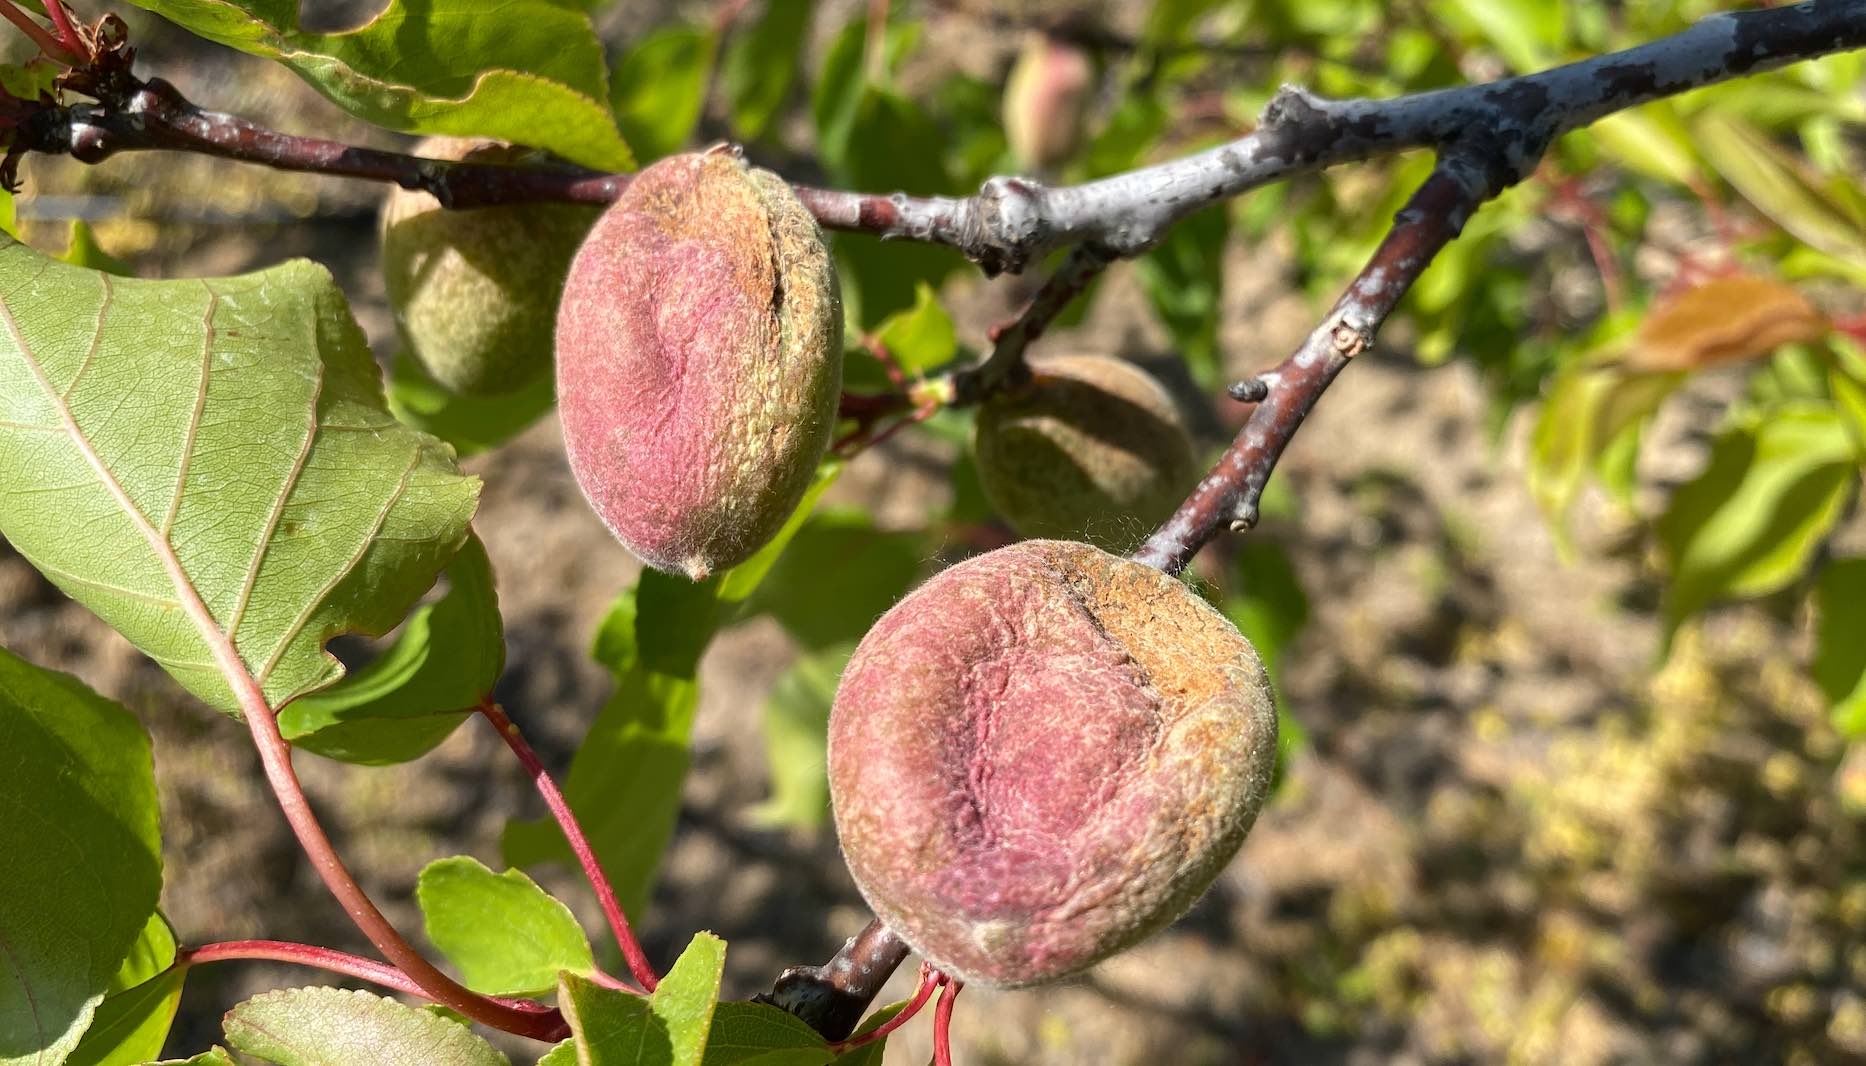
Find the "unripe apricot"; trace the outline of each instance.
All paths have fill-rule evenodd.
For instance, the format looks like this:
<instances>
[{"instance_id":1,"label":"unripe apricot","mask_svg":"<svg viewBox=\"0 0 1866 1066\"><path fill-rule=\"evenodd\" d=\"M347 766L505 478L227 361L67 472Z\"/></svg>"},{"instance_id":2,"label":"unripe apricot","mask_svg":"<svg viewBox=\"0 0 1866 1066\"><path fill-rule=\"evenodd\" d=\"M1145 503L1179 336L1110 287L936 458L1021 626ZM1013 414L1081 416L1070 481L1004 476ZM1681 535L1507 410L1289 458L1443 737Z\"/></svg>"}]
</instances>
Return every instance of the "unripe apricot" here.
<instances>
[{"instance_id":1,"label":"unripe apricot","mask_svg":"<svg viewBox=\"0 0 1866 1066\"><path fill-rule=\"evenodd\" d=\"M1078 972L1157 931L1188 910L1237 852L1269 789L1276 756L1277 720L1267 676L1252 646L1226 619L1174 577L1078 542L1026 541L973 558L936 575L883 616L859 644L842 677L829 721L828 774L835 820L849 868L866 901L886 925L935 966L960 980L999 986L1028 986Z\"/></svg>"},{"instance_id":2,"label":"unripe apricot","mask_svg":"<svg viewBox=\"0 0 1866 1066\"><path fill-rule=\"evenodd\" d=\"M1191 438L1170 395L1152 378L1129 361L1103 356L1062 356L1033 361L1031 381L985 402L977 413L974 446L982 489L995 509L1021 536L1081 539L1113 551L1128 551L1154 526L1168 517L1199 475Z\"/></svg>"},{"instance_id":3,"label":"unripe apricot","mask_svg":"<svg viewBox=\"0 0 1866 1066\"><path fill-rule=\"evenodd\" d=\"M1093 66L1087 54L1078 46L1042 33L1030 33L1007 79L1003 103L1003 119L1007 141L1020 166L1031 172L1047 172L1067 162L1081 146L1089 95L1093 80Z\"/></svg>"},{"instance_id":4,"label":"unripe apricot","mask_svg":"<svg viewBox=\"0 0 1866 1066\"><path fill-rule=\"evenodd\" d=\"M571 266L557 322L557 396L570 465L592 507L624 545L649 565L696 579L746 560L773 536L800 501L831 438L840 389L842 315L832 259L812 216L783 180L724 151L670 156L641 171L593 229Z\"/></svg>"},{"instance_id":5,"label":"unripe apricot","mask_svg":"<svg viewBox=\"0 0 1866 1066\"><path fill-rule=\"evenodd\" d=\"M600 209L560 204L530 204L447 211L427 192L397 189L385 201L380 232L381 260L388 297L408 352L436 382L457 393L492 394L511 392L541 377L550 367L557 304L572 256L598 215ZM415 151L427 157L505 162L518 158L523 151L466 139L434 138L420 142Z\"/></svg>"}]
</instances>

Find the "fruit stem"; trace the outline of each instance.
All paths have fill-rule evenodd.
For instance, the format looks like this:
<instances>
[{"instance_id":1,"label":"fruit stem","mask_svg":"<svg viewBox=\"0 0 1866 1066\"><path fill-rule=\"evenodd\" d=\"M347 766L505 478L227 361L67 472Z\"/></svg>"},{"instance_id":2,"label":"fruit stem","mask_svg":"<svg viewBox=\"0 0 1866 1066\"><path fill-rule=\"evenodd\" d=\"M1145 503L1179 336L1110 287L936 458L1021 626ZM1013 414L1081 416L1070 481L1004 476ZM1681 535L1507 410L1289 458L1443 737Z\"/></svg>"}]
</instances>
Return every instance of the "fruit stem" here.
<instances>
[{"instance_id":1,"label":"fruit stem","mask_svg":"<svg viewBox=\"0 0 1866 1066\"><path fill-rule=\"evenodd\" d=\"M267 960L307 966L361 980L433 1002L439 1001L399 970L384 963L325 947L291 942L256 939L219 942L177 952L175 966L184 969L198 964L238 960ZM531 1001L501 997L488 997L513 1009L540 1015L554 1014L553 1009Z\"/></svg>"},{"instance_id":2,"label":"fruit stem","mask_svg":"<svg viewBox=\"0 0 1866 1066\"><path fill-rule=\"evenodd\" d=\"M963 987L963 983L942 973L939 979L944 986L935 1010L933 1028L934 1066L952 1066L950 1027L954 1002Z\"/></svg>"},{"instance_id":3,"label":"fruit stem","mask_svg":"<svg viewBox=\"0 0 1866 1066\"><path fill-rule=\"evenodd\" d=\"M839 1055L885 1038L919 1013L940 983L939 974L928 964L922 963L919 975L919 981L915 994L894 1016L866 1033L861 1033L848 1039L831 1043L831 1050Z\"/></svg>"},{"instance_id":4,"label":"fruit stem","mask_svg":"<svg viewBox=\"0 0 1866 1066\"><path fill-rule=\"evenodd\" d=\"M560 789L515 724L497 703L487 698L476 709L489 722L530 774L536 788L563 832L575 857L589 880L630 972L645 992L653 993L660 979L636 937L613 889L585 834ZM637 990L619 986L628 991Z\"/></svg>"},{"instance_id":5,"label":"fruit stem","mask_svg":"<svg viewBox=\"0 0 1866 1066\"><path fill-rule=\"evenodd\" d=\"M52 33L41 26L25 12L14 5L11 0L0 0L0 16L12 23L24 34L35 43L47 57L66 66L74 66L80 58ZM48 0L48 6L56 6L56 0Z\"/></svg>"}]
</instances>

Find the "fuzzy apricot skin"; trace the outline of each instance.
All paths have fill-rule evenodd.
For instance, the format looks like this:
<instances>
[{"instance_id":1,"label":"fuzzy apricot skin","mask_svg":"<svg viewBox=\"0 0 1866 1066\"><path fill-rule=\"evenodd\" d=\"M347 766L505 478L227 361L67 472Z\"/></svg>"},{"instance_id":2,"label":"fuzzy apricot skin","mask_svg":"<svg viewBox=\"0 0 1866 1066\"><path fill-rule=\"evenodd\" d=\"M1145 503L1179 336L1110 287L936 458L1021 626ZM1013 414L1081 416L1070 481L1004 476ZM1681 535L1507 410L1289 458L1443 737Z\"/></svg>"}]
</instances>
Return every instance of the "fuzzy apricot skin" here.
<instances>
[{"instance_id":1,"label":"fuzzy apricot skin","mask_svg":"<svg viewBox=\"0 0 1866 1066\"><path fill-rule=\"evenodd\" d=\"M557 398L570 464L589 503L623 544L650 566L699 579L744 561L771 539L802 498L831 439L840 389L842 316L833 262L812 216L782 180L723 151L670 156L641 171L597 223L571 267L557 321Z\"/></svg>"},{"instance_id":2,"label":"fuzzy apricot skin","mask_svg":"<svg viewBox=\"0 0 1866 1066\"><path fill-rule=\"evenodd\" d=\"M932 578L883 616L860 643L842 677L828 727L828 774L835 820L849 868L866 901L885 924L937 968L968 983L1017 988L1068 976L1132 945L1178 918L1208 888L1239 848L1269 789L1276 756L1277 719L1267 675L1253 647L1229 622L1177 579L1079 542L1027 541L962 562Z\"/></svg>"},{"instance_id":3,"label":"fuzzy apricot skin","mask_svg":"<svg viewBox=\"0 0 1866 1066\"><path fill-rule=\"evenodd\" d=\"M406 350L438 384L456 393L493 396L518 390L550 372L557 305L571 260L600 212L595 208L561 204L530 204L447 211L429 193L396 188L385 200L379 234L385 287ZM467 139L431 138L418 144L416 154L437 158L509 162L523 151Z\"/></svg>"},{"instance_id":4,"label":"fuzzy apricot skin","mask_svg":"<svg viewBox=\"0 0 1866 1066\"><path fill-rule=\"evenodd\" d=\"M1174 400L1158 382L1131 362L1107 356L1077 355L1032 360L1030 381L981 405L975 422L974 447L981 486L995 511L1022 536L1084 540L1110 551L1127 552L1170 515L1200 474L1193 444Z\"/></svg>"}]
</instances>

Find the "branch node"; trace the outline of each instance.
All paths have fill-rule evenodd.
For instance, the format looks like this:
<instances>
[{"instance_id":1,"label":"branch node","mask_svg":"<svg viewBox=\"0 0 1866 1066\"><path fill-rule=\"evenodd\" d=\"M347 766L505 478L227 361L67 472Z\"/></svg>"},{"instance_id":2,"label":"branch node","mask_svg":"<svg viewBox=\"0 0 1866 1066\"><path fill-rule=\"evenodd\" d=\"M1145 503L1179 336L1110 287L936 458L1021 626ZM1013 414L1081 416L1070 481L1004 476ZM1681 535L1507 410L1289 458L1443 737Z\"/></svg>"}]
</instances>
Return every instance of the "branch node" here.
<instances>
[{"instance_id":1,"label":"branch node","mask_svg":"<svg viewBox=\"0 0 1866 1066\"><path fill-rule=\"evenodd\" d=\"M1235 382L1227 388L1227 394L1236 401L1247 403L1258 403L1267 398L1271 387L1265 376L1256 376Z\"/></svg>"},{"instance_id":2,"label":"branch node","mask_svg":"<svg viewBox=\"0 0 1866 1066\"><path fill-rule=\"evenodd\" d=\"M1241 501L1235 508L1228 524L1229 531L1235 534L1245 533L1255 528L1260 520L1260 512L1253 493Z\"/></svg>"},{"instance_id":3,"label":"branch node","mask_svg":"<svg viewBox=\"0 0 1866 1066\"><path fill-rule=\"evenodd\" d=\"M971 214L971 223L961 235L961 249L990 276L1006 273L1019 274L1031 260L1045 249L1049 234L1048 216L1045 207L1048 191L1046 186L1031 179L999 176L988 179L981 187Z\"/></svg>"}]
</instances>

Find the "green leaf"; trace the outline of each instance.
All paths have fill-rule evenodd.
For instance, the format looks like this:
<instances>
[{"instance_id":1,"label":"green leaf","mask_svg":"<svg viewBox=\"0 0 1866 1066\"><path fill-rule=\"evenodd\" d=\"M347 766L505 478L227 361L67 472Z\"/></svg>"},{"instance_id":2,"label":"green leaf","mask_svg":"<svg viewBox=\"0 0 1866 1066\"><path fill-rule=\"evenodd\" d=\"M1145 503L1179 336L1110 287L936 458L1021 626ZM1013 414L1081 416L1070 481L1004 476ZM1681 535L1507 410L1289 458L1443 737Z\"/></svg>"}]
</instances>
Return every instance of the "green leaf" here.
<instances>
[{"instance_id":1,"label":"green leaf","mask_svg":"<svg viewBox=\"0 0 1866 1066\"><path fill-rule=\"evenodd\" d=\"M673 1050L672 1061L676 1066L700 1066L706 1051L713 1018L719 997L726 951L726 943L709 931L697 933L651 996L652 1011L666 1026Z\"/></svg>"},{"instance_id":2,"label":"green leaf","mask_svg":"<svg viewBox=\"0 0 1866 1066\"><path fill-rule=\"evenodd\" d=\"M1223 256L1230 229L1229 217L1223 204L1199 212L1177 223L1166 239L1136 263L1136 275L1155 312L1172 337L1195 380L1205 387L1214 387L1221 371L1217 347L1217 331L1223 280Z\"/></svg>"},{"instance_id":3,"label":"green leaf","mask_svg":"<svg viewBox=\"0 0 1866 1066\"><path fill-rule=\"evenodd\" d=\"M510 394L495 396L475 396L455 393L436 383L410 354L402 350L391 361L387 399L389 410L404 424L437 437L453 446L461 458L500 447L536 423L555 403L555 378L548 374Z\"/></svg>"},{"instance_id":4,"label":"green leaf","mask_svg":"<svg viewBox=\"0 0 1866 1066\"><path fill-rule=\"evenodd\" d=\"M590 943L567 906L547 893L522 872L511 868L498 875L471 857L457 856L430 862L420 874L416 893L428 939L458 968L467 987L484 994L528 996L546 993L557 986L560 971L587 973L595 969Z\"/></svg>"},{"instance_id":5,"label":"green leaf","mask_svg":"<svg viewBox=\"0 0 1866 1066\"><path fill-rule=\"evenodd\" d=\"M155 1066L239 1066L223 1048L217 1046L207 1051L184 1060L165 1060Z\"/></svg>"},{"instance_id":6,"label":"green leaf","mask_svg":"<svg viewBox=\"0 0 1866 1066\"><path fill-rule=\"evenodd\" d=\"M160 1054L176 1016L186 974L183 969L173 969L150 978L140 985L109 995L98 1008L92 1024L64 1066L135 1066L148 1061Z\"/></svg>"},{"instance_id":7,"label":"green leaf","mask_svg":"<svg viewBox=\"0 0 1866 1066\"><path fill-rule=\"evenodd\" d=\"M877 530L865 511L839 508L812 515L747 605L750 610L770 613L806 648L819 649L859 639L882 613L894 604L918 576L928 552L919 533Z\"/></svg>"},{"instance_id":8,"label":"green leaf","mask_svg":"<svg viewBox=\"0 0 1866 1066\"><path fill-rule=\"evenodd\" d=\"M698 933L649 999L604 987L567 972L561 981L559 1001L576 1041L580 1066L700 1066L704 1059L724 965L725 944L711 933Z\"/></svg>"},{"instance_id":9,"label":"green leaf","mask_svg":"<svg viewBox=\"0 0 1866 1066\"><path fill-rule=\"evenodd\" d=\"M1818 617L1817 646L1812 674L1831 702L1833 722L1842 735L1852 739L1866 737L1866 558L1852 558L1832 561L1822 570L1815 587Z\"/></svg>"},{"instance_id":10,"label":"green leaf","mask_svg":"<svg viewBox=\"0 0 1866 1066\"><path fill-rule=\"evenodd\" d=\"M738 27L730 38L722 64L722 80L734 132L745 140L757 140L777 114L795 80L800 56L814 6L813 0L767 0L757 21Z\"/></svg>"},{"instance_id":11,"label":"green leaf","mask_svg":"<svg viewBox=\"0 0 1866 1066\"><path fill-rule=\"evenodd\" d=\"M237 278L177 281L122 279L52 261L10 242L0 245L0 532L56 585L95 612L207 703L232 713L240 706L236 691L256 687L271 708L339 679L344 668L322 645L337 632L382 633L398 622L462 544L478 496L478 480L460 475L446 447L393 421L383 408L379 372L335 282L325 269L300 260Z\"/></svg>"},{"instance_id":12,"label":"green leaf","mask_svg":"<svg viewBox=\"0 0 1866 1066\"><path fill-rule=\"evenodd\" d=\"M957 335L952 319L941 304L932 286L922 282L916 285L914 306L909 310L898 312L885 320L877 330L878 338L902 370L910 374L921 374L952 362L958 355Z\"/></svg>"},{"instance_id":13,"label":"green leaf","mask_svg":"<svg viewBox=\"0 0 1866 1066\"><path fill-rule=\"evenodd\" d=\"M634 162L610 112L605 56L588 16L556 0L502 0L495 11L447 0L392 0L366 25L338 34L304 32L298 25L299 0L131 0L198 35L237 50L278 61L346 111L374 124L414 133L489 137L547 149L573 162L604 169L630 169Z\"/></svg>"},{"instance_id":14,"label":"green leaf","mask_svg":"<svg viewBox=\"0 0 1866 1066\"><path fill-rule=\"evenodd\" d=\"M576 1040L572 1039L567 1039L554 1046L551 1050L537 1060L536 1066L579 1066Z\"/></svg>"},{"instance_id":15,"label":"green leaf","mask_svg":"<svg viewBox=\"0 0 1866 1066\"><path fill-rule=\"evenodd\" d=\"M827 823L830 810L826 771L826 734L829 716L841 672L853 650L853 643L832 646L799 658L773 686L764 706L763 725L771 795L749 812L755 824L768 827L788 827L816 832Z\"/></svg>"},{"instance_id":16,"label":"green leaf","mask_svg":"<svg viewBox=\"0 0 1866 1066\"><path fill-rule=\"evenodd\" d=\"M1470 22L1517 73L1535 72L1553 65L1562 36L1563 7L1534 0L1446 0L1435 4L1436 18L1449 20L1455 23Z\"/></svg>"},{"instance_id":17,"label":"green leaf","mask_svg":"<svg viewBox=\"0 0 1866 1066\"><path fill-rule=\"evenodd\" d=\"M1668 591L1667 620L1672 626L1718 598L1758 596L1781 588L1804 572L1811 555L1839 517L1861 470L1849 434L1834 409L1809 404L1778 409L1753 426L1741 427L1717 439L1705 471L1677 490L1655 529L1672 563L1673 577Z\"/></svg>"},{"instance_id":18,"label":"green leaf","mask_svg":"<svg viewBox=\"0 0 1866 1066\"><path fill-rule=\"evenodd\" d=\"M1530 446L1529 488L1566 549L1566 517L1589 471L1598 469L1612 448L1645 425L1666 397L1686 378L1683 373L1633 373L1616 366L1578 365L1557 377L1539 415Z\"/></svg>"},{"instance_id":19,"label":"green leaf","mask_svg":"<svg viewBox=\"0 0 1866 1066\"><path fill-rule=\"evenodd\" d=\"M448 591L436 601L418 608L409 616L393 643L373 662L329 688L293 701L277 715L282 732L295 746L333 759L366 765L384 765L411 760L431 750L472 714L478 702L491 693L504 667L503 632L490 563L478 538L472 535L447 568Z\"/></svg>"},{"instance_id":20,"label":"green leaf","mask_svg":"<svg viewBox=\"0 0 1866 1066\"><path fill-rule=\"evenodd\" d=\"M184 971L170 969L176 958L177 945L166 919L158 912L151 915L142 932L109 984L109 992L65 1066L134 1066L159 1056L174 1019L185 975Z\"/></svg>"},{"instance_id":21,"label":"green leaf","mask_svg":"<svg viewBox=\"0 0 1866 1066\"><path fill-rule=\"evenodd\" d=\"M1701 115L1694 125L1702 151L1722 176L1762 213L1793 236L1819 250L1857 264L1866 264L1866 230L1807 173L1803 164L1744 121L1716 111Z\"/></svg>"},{"instance_id":22,"label":"green leaf","mask_svg":"<svg viewBox=\"0 0 1866 1066\"><path fill-rule=\"evenodd\" d=\"M1589 126L1583 136L1590 137L1618 163L1636 173L1687 188L1699 180L1702 170L1697 160L1692 136L1669 101L1660 101L1643 107L1610 115Z\"/></svg>"},{"instance_id":23,"label":"green leaf","mask_svg":"<svg viewBox=\"0 0 1866 1066\"><path fill-rule=\"evenodd\" d=\"M311 987L261 994L234 1007L222 1021L226 1039L234 1050L283 1066L436 1066L508 1066L509 1059L464 1025L446 1017L367 992L326 987Z\"/></svg>"},{"instance_id":24,"label":"green leaf","mask_svg":"<svg viewBox=\"0 0 1866 1066\"><path fill-rule=\"evenodd\" d=\"M620 60L614 72L612 97L619 129L644 161L662 157L685 145L700 119L717 44L714 34L690 26L670 26L646 36Z\"/></svg>"},{"instance_id":25,"label":"green leaf","mask_svg":"<svg viewBox=\"0 0 1866 1066\"><path fill-rule=\"evenodd\" d=\"M716 1006L702 1066L823 1066L834 1057L823 1038L795 1015L771 1005L745 1002L721 1002Z\"/></svg>"},{"instance_id":26,"label":"green leaf","mask_svg":"<svg viewBox=\"0 0 1866 1066\"><path fill-rule=\"evenodd\" d=\"M67 250L61 257L62 261L81 267L120 276L134 276L134 271L121 261L110 255L100 246L91 227L83 219L74 219L71 224Z\"/></svg>"},{"instance_id":27,"label":"green leaf","mask_svg":"<svg viewBox=\"0 0 1866 1066\"><path fill-rule=\"evenodd\" d=\"M832 461L819 470L817 480L774 541L743 564L700 583L644 569L634 589L619 596L596 636L592 655L615 675L615 689L595 718L567 773L563 789L627 915L641 916L678 814L681 788L689 761L689 744L698 697L697 663L716 629L752 592L803 524L820 496L842 468ZM561 831L553 819L508 822L501 844L507 861L520 866L571 859Z\"/></svg>"},{"instance_id":28,"label":"green leaf","mask_svg":"<svg viewBox=\"0 0 1866 1066\"><path fill-rule=\"evenodd\" d=\"M1866 459L1866 384L1837 366L1830 369L1828 377L1829 388L1839 410L1853 435L1860 455Z\"/></svg>"},{"instance_id":29,"label":"green leaf","mask_svg":"<svg viewBox=\"0 0 1866 1066\"><path fill-rule=\"evenodd\" d=\"M150 743L140 724L122 707L93 693L74 678L40 669L0 649L0 857L0 1033L0 1065L34 1066L61 1062L73 1051L125 963L149 931L161 884L157 802Z\"/></svg>"}]
</instances>

